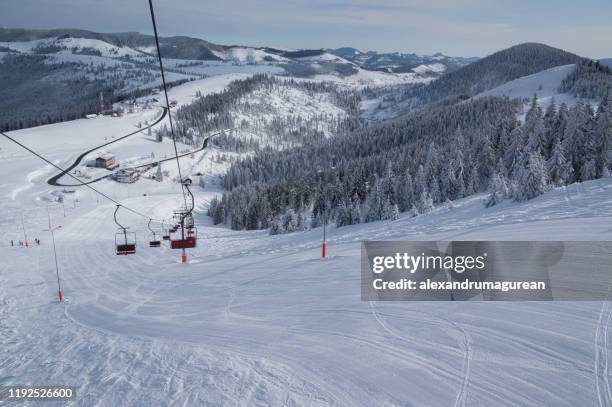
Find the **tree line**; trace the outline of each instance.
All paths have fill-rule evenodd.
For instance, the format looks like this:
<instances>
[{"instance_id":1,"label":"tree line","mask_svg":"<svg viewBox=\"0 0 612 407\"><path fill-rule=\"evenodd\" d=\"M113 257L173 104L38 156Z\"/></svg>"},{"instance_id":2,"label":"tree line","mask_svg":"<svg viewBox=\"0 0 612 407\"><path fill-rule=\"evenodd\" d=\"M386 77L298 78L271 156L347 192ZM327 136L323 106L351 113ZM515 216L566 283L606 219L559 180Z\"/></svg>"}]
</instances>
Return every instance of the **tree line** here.
<instances>
[{"instance_id":1,"label":"tree line","mask_svg":"<svg viewBox=\"0 0 612 407\"><path fill-rule=\"evenodd\" d=\"M268 148L234 163L223 180L225 191L220 199L214 199L208 209L214 223L228 223L232 229L253 229L270 228L271 233L281 233L317 226L326 221L333 221L339 226L372 221L397 218L401 212L408 212L413 216L430 212L434 206L488 190L487 206L495 205L504 199L525 200L531 199L554 187L606 176L610 169L609 149L612 138L612 102L607 94L596 110L580 100L573 108L553 101L543 111L534 95L523 122L517 119L523 101L492 97L482 98L452 105L434 106L415 113L400 121L364 128L282 152Z\"/></svg>"}]
</instances>

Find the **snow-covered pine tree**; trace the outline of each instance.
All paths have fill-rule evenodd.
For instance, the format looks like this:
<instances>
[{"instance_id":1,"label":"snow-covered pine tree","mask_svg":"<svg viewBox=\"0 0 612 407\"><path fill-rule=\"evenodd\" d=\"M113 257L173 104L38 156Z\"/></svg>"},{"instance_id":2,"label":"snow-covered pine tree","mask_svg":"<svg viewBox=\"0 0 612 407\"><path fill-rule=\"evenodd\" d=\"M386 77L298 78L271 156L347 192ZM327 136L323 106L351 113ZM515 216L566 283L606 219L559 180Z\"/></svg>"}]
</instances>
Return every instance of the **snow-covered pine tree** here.
<instances>
[{"instance_id":1,"label":"snow-covered pine tree","mask_svg":"<svg viewBox=\"0 0 612 407\"><path fill-rule=\"evenodd\" d=\"M571 164L567 162L562 142L558 140L554 145L551 154L551 156L547 162L547 170L550 181L552 185L559 186L565 185L571 179L573 170Z\"/></svg>"},{"instance_id":2,"label":"snow-covered pine tree","mask_svg":"<svg viewBox=\"0 0 612 407\"><path fill-rule=\"evenodd\" d=\"M416 175L415 179L414 190L414 195L420 197L420 196L422 192L427 190L427 183L423 166L419 165Z\"/></svg>"},{"instance_id":3,"label":"snow-covered pine tree","mask_svg":"<svg viewBox=\"0 0 612 407\"><path fill-rule=\"evenodd\" d=\"M554 145L557 139L557 135L555 133L555 123L557 119L557 109L555 99L556 98L552 97L550 102L545 111L544 116L544 127L545 131L544 136L544 149L543 153L545 158L549 158L551 154Z\"/></svg>"},{"instance_id":4,"label":"snow-covered pine tree","mask_svg":"<svg viewBox=\"0 0 612 407\"><path fill-rule=\"evenodd\" d=\"M381 189L384 196L389 199L392 205L397 202L397 195L395 187L396 183L395 177L392 166L392 162L388 162L385 172L384 176L381 180Z\"/></svg>"},{"instance_id":5,"label":"snow-covered pine tree","mask_svg":"<svg viewBox=\"0 0 612 407\"><path fill-rule=\"evenodd\" d=\"M407 169L402 176L397 178L396 186L397 196L397 202L401 212L408 210L414 200L413 196L414 192L414 187L412 177L408 169Z\"/></svg>"},{"instance_id":6,"label":"snow-covered pine tree","mask_svg":"<svg viewBox=\"0 0 612 407\"><path fill-rule=\"evenodd\" d=\"M485 207L490 207L495 205L507 198L509 193L507 184L504 176L496 173L492 177L489 189L489 195L487 200L485 203Z\"/></svg>"},{"instance_id":7,"label":"snow-covered pine tree","mask_svg":"<svg viewBox=\"0 0 612 407\"><path fill-rule=\"evenodd\" d=\"M410 210L410 215L411 217L415 217L420 215L419 211L415 203L413 203Z\"/></svg>"},{"instance_id":8,"label":"snow-covered pine tree","mask_svg":"<svg viewBox=\"0 0 612 407\"><path fill-rule=\"evenodd\" d=\"M434 203L438 203L442 201L442 195L439 186L437 177L435 177L430 180L430 184L428 189L430 196Z\"/></svg>"},{"instance_id":9,"label":"snow-covered pine tree","mask_svg":"<svg viewBox=\"0 0 612 407\"><path fill-rule=\"evenodd\" d=\"M580 180L582 181L586 181L591 180L596 178L597 174L597 172L596 163L594 159L587 159L589 160L585 161L580 171Z\"/></svg>"},{"instance_id":10,"label":"snow-covered pine tree","mask_svg":"<svg viewBox=\"0 0 612 407\"><path fill-rule=\"evenodd\" d=\"M433 201L428 192L426 190L421 193L421 196L419 202L419 214L427 214L431 212L434 208Z\"/></svg>"},{"instance_id":11,"label":"snow-covered pine tree","mask_svg":"<svg viewBox=\"0 0 612 407\"><path fill-rule=\"evenodd\" d=\"M394 220L399 218L399 210L397 210L397 218L396 216L395 218L396 214L397 205L391 203L389 198L386 198L383 205L381 216L380 220L387 220L392 219Z\"/></svg>"},{"instance_id":12,"label":"snow-covered pine tree","mask_svg":"<svg viewBox=\"0 0 612 407\"><path fill-rule=\"evenodd\" d=\"M571 183L580 179L581 170L585 160L585 142L588 137L587 131L588 125L587 108L581 100L578 100L575 107L570 110L567 126L564 133L563 145L566 157L573 167L573 177L570 181Z\"/></svg>"},{"instance_id":13,"label":"snow-covered pine tree","mask_svg":"<svg viewBox=\"0 0 612 407\"><path fill-rule=\"evenodd\" d=\"M335 220L336 226L339 227L345 226L351 224L349 219L350 219L349 211L345 201L343 200L338 207L335 212L336 215Z\"/></svg>"},{"instance_id":14,"label":"snow-covered pine tree","mask_svg":"<svg viewBox=\"0 0 612 407\"><path fill-rule=\"evenodd\" d=\"M522 154L524 146L524 134L522 129L519 125L510 132L510 143L507 148L504 154L503 158L505 166L510 170L516 169L516 163L519 163L519 158Z\"/></svg>"},{"instance_id":15,"label":"snow-covered pine tree","mask_svg":"<svg viewBox=\"0 0 612 407\"><path fill-rule=\"evenodd\" d=\"M351 201L349 208L349 215L351 222L351 224L357 224L361 222L361 216L360 209L359 198L357 194L356 193Z\"/></svg>"},{"instance_id":16,"label":"snow-covered pine tree","mask_svg":"<svg viewBox=\"0 0 612 407\"><path fill-rule=\"evenodd\" d=\"M595 154L597 176L604 176L609 174L610 168L610 152L612 149L612 90L603 99L598 108L595 127L595 139L597 143L597 146Z\"/></svg>"},{"instance_id":17,"label":"snow-covered pine tree","mask_svg":"<svg viewBox=\"0 0 612 407\"><path fill-rule=\"evenodd\" d=\"M482 186L486 187L495 171L496 162L495 155L490 136L488 134L483 136L481 141L476 159L479 171L478 172L478 179L476 180L477 190Z\"/></svg>"},{"instance_id":18,"label":"snow-covered pine tree","mask_svg":"<svg viewBox=\"0 0 612 407\"><path fill-rule=\"evenodd\" d=\"M400 214L399 207L397 204L393 204L392 209L392 214L391 219L393 220L397 220L400 218Z\"/></svg>"},{"instance_id":19,"label":"snow-covered pine tree","mask_svg":"<svg viewBox=\"0 0 612 407\"><path fill-rule=\"evenodd\" d=\"M381 187L381 181L376 177L374 184L374 188L370 192L366 201L365 210L365 221L369 222L383 219L386 200Z\"/></svg>"},{"instance_id":20,"label":"snow-covered pine tree","mask_svg":"<svg viewBox=\"0 0 612 407\"><path fill-rule=\"evenodd\" d=\"M531 118L534 122L530 123L525 122L527 140L526 149L527 153L536 152L546 158L547 146L546 133L544 125L544 120L541 114L541 109L538 107L539 114L532 115Z\"/></svg>"},{"instance_id":21,"label":"snow-covered pine tree","mask_svg":"<svg viewBox=\"0 0 612 407\"><path fill-rule=\"evenodd\" d=\"M543 160L540 154L534 152L534 153L529 154L527 165L523 168L521 170L518 176L516 193L514 197L515 201L525 201L536 197L546 192L549 188L548 179Z\"/></svg>"}]
</instances>

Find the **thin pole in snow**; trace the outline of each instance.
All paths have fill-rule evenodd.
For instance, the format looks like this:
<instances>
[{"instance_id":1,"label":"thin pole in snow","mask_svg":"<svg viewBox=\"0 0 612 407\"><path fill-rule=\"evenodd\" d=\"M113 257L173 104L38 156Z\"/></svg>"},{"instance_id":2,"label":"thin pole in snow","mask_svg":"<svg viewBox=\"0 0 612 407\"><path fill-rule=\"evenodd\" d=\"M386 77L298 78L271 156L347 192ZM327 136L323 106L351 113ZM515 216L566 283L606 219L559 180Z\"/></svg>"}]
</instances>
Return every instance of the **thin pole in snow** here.
<instances>
[{"instance_id":1,"label":"thin pole in snow","mask_svg":"<svg viewBox=\"0 0 612 407\"><path fill-rule=\"evenodd\" d=\"M28 246L27 235L24 221L23 212L21 214L21 221L24 237L24 243L27 248Z\"/></svg>"},{"instance_id":2,"label":"thin pole in snow","mask_svg":"<svg viewBox=\"0 0 612 407\"><path fill-rule=\"evenodd\" d=\"M51 224L50 214L49 211L48 206L47 209L48 220L49 230L50 234L51 232L54 255L55 264L57 281L58 289L58 294L59 302L61 303L63 299L59 274L59 270L57 257L56 246L54 237L54 233L55 229L62 227L60 226L56 227L58 228L53 228Z\"/></svg>"},{"instance_id":3,"label":"thin pole in snow","mask_svg":"<svg viewBox=\"0 0 612 407\"><path fill-rule=\"evenodd\" d=\"M324 221L323 228L323 233L322 252L322 258L326 258L326 228L327 216L325 209L323 211L323 223Z\"/></svg>"}]
</instances>

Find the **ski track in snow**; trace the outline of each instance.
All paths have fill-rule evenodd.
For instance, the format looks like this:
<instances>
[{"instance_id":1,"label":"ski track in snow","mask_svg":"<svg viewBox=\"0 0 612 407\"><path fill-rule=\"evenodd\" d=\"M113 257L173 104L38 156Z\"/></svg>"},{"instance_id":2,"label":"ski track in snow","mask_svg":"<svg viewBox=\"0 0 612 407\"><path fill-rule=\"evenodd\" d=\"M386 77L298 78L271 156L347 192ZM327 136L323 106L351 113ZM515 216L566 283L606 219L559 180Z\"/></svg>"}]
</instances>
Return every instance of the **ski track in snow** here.
<instances>
[{"instance_id":1,"label":"ski track in snow","mask_svg":"<svg viewBox=\"0 0 612 407\"><path fill-rule=\"evenodd\" d=\"M461 326L445 318L435 315L429 313L421 312L430 318L442 321L453 329L455 329L460 332L463 338L463 353L462 357L463 361L463 372L460 389L454 405L455 407L466 406L468 388L469 384L470 366L473 355L471 340L469 336ZM415 339L408 339L392 330L376 310L375 302L370 301L369 303L373 314L376 320L383 329L391 335L401 340L410 344ZM410 312L419 312L421 311L410 310Z\"/></svg>"},{"instance_id":2,"label":"ski track in snow","mask_svg":"<svg viewBox=\"0 0 612 407\"><path fill-rule=\"evenodd\" d=\"M608 330L612 314L612 307L610 301L604 301L601 306L597 325L594 344L595 350L594 368L595 378L595 384L598 402L600 407L608 407L612 406L612 390L610 382L609 357L608 336Z\"/></svg>"}]
</instances>

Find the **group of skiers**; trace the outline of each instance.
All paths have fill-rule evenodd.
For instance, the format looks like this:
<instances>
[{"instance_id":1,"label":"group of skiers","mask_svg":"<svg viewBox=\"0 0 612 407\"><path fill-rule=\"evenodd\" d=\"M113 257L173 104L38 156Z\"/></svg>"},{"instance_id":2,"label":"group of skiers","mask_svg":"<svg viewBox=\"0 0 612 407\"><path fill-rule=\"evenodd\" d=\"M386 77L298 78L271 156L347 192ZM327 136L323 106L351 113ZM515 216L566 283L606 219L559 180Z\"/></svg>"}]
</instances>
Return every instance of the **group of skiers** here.
<instances>
[{"instance_id":1,"label":"group of skiers","mask_svg":"<svg viewBox=\"0 0 612 407\"><path fill-rule=\"evenodd\" d=\"M19 240L18 242L18 246L29 246L29 244L27 240L25 241ZM40 239L36 238L35 237L34 242L36 245L40 245L41 243ZM15 246L16 245L13 239L10 242L11 246Z\"/></svg>"}]
</instances>

